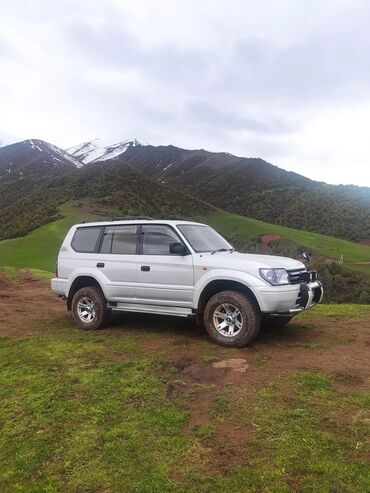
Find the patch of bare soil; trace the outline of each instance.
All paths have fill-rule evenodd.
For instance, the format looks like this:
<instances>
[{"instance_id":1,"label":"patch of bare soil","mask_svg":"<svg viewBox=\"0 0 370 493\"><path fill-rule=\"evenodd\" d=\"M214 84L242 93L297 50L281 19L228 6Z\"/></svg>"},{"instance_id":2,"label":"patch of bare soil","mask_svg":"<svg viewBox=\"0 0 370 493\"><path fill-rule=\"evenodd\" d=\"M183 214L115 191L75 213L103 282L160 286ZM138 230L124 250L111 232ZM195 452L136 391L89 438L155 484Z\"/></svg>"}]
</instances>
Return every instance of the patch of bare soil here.
<instances>
[{"instance_id":1,"label":"patch of bare soil","mask_svg":"<svg viewBox=\"0 0 370 493\"><path fill-rule=\"evenodd\" d=\"M262 235L259 237L259 241L263 249L268 249L273 241L277 241L281 239L281 235L280 235L276 233L272 233L268 234Z\"/></svg>"},{"instance_id":2,"label":"patch of bare soil","mask_svg":"<svg viewBox=\"0 0 370 493\"><path fill-rule=\"evenodd\" d=\"M33 333L37 328L39 319L50 319L66 313L65 304L60 302L50 290L50 285L48 281L36 279L27 269L20 272L20 278L15 281L7 279L4 275L0 273L0 336L6 337L27 335Z\"/></svg>"},{"instance_id":3,"label":"patch of bare soil","mask_svg":"<svg viewBox=\"0 0 370 493\"><path fill-rule=\"evenodd\" d=\"M198 453L207 474L225 474L232 468L240 466L248 460L246 443L252 438L256 431L251 421L242 420L239 424L235 425L232 409L237 402L244 398L244 388L248 378L245 374L249 366L244 358L228 358L212 363L193 362L177 372L172 383L172 396L181 400L188 412L189 417L185 432L199 438L198 431L203 428L208 430L211 422L212 438L208 440L200 437L198 445ZM226 405L225 412L222 405ZM216 412L216 417L211 415ZM220 402L221 407L217 409Z\"/></svg>"},{"instance_id":4,"label":"patch of bare soil","mask_svg":"<svg viewBox=\"0 0 370 493\"><path fill-rule=\"evenodd\" d=\"M223 368L230 369L237 372L244 373L245 373L249 366L245 359L237 358L233 358L229 359L223 360L216 362L215 362L211 365L215 368Z\"/></svg>"}]
</instances>

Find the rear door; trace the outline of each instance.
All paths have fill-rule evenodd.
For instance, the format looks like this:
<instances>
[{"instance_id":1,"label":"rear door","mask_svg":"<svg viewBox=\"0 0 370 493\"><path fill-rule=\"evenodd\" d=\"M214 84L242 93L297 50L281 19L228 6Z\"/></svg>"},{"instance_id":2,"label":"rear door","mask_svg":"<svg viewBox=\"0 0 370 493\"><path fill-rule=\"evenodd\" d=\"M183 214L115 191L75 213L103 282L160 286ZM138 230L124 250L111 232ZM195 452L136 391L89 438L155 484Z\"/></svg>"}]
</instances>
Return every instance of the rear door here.
<instances>
[{"instance_id":1,"label":"rear door","mask_svg":"<svg viewBox=\"0 0 370 493\"><path fill-rule=\"evenodd\" d=\"M176 231L168 225L152 224L142 225L139 233L140 239L140 251L137 275L137 288L136 290L137 302L148 304L189 307L192 306L194 279L193 264L193 258L191 254L184 256L170 253L170 244L174 242L182 242Z\"/></svg>"},{"instance_id":2,"label":"rear door","mask_svg":"<svg viewBox=\"0 0 370 493\"><path fill-rule=\"evenodd\" d=\"M100 254L101 260L97 263L97 267L101 270L108 279L107 288L109 301L121 302L128 301L132 302L136 295L136 287L138 263L138 225L113 225L106 227L103 236L100 249Z\"/></svg>"}]
</instances>

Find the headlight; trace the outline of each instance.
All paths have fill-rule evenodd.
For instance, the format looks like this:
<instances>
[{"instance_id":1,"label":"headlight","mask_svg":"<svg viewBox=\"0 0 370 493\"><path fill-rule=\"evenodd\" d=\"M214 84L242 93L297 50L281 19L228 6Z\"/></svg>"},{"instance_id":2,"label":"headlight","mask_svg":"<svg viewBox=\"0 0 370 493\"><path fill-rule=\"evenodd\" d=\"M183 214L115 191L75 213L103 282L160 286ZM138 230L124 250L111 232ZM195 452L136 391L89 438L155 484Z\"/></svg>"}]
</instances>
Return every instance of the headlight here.
<instances>
[{"instance_id":1,"label":"headlight","mask_svg":"<svg viewBox=\"0 0 370 493\"><path fill-rule=\"evenodd\" d=\"M275 286L280 285L290 284L289 279L288 273L285 269L279 268L274 268L270 269L260 269L260 274L262 278L270 284Z\"/></svg>"}]
</instances>

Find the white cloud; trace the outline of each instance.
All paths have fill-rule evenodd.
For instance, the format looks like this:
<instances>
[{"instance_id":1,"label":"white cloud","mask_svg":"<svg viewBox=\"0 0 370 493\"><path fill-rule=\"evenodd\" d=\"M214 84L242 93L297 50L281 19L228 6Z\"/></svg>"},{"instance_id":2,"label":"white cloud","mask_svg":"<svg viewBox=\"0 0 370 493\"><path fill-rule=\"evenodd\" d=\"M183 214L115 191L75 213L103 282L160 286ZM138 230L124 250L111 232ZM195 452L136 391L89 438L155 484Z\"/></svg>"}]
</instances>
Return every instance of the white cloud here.
<instances>
[{"instance_id":1,"label":"white cloud","mask_svg":"<svg viewBox=\"0 0 370 493\"><path fill-rule=\"evenodd\" d=\"M98 136L112 141L135 137L154 144L172 144L190 148L205 148L249 156L258 156L278 165L316 179L336 183L353 183L370 186L370 150L367 144L367 131L370 119L370 66L368 62L370 47L370 4L366 1L343 0L300 2L289 0L244 0L201 2L194 0L137 0L130 2L115 0L50 1L2 0L0 26L0 129L25 138L39 137L65 147Z\"/></svg>"}]
</instances>

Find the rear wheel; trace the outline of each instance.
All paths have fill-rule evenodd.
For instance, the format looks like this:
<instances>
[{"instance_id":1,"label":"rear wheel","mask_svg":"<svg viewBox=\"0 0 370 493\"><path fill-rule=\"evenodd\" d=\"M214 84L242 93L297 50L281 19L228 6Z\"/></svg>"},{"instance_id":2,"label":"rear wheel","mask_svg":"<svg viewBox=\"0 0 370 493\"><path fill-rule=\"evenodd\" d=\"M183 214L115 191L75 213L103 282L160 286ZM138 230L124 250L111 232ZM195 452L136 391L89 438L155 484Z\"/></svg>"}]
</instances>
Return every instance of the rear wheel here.
<instances>
[{"instance_id":1,"label":"rear wheel","mask_svg":"<svg viewBox=\"0 0 370 493\"><path fill-rule=\"evenodd\" d=\"M96 287L85 287L77 291L73 297L72 304L72 314L76 324L83 329L88 330L99 329L107 326L110 320L111 312L106 307L106 300L101 290Z\"/></svg>"},{"instance_id":2,"label":"rear wheel","mask_svg":"<svg viewBox=\"0 0 370 493\"><path fill-rule=\"evenodd\" d=\"M253 341L257 336L260 328L261 320L261 314L255 302L242 293L235 291L223 291L213 296L208 302L205 309L204 320L206 329L211 339L218 344L231 347L242 347Z\"/></svg>"},{"instance_id":3,"label":"rear wheel","mask_svg":"<svg viewBox=\"0 0 370 493\"><path fill-rule=\"evenodd\" d=\"M273 328L277 329L281 328L285 326L292 320L293 316L277 316L265 315L262 320L262 328Z\"/></svg>"}]
</instances>

